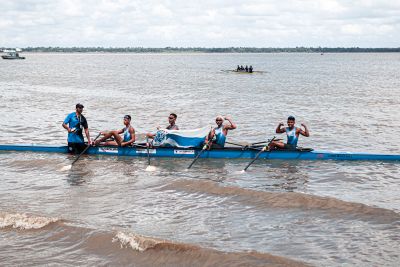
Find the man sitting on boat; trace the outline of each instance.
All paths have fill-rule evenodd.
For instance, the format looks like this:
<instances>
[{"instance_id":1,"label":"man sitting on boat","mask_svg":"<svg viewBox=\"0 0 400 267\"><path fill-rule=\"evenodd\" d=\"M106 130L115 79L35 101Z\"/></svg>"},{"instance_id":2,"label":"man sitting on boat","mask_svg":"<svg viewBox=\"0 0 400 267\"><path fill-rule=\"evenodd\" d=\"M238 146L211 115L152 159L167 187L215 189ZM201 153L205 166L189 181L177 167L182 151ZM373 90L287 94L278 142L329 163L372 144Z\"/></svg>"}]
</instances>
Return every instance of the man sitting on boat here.
<instances>
[{"instance_id":1,"label":"man sitting on boat","mask_svg":"<svg viewBox=\"0 0 400 267\"><path fill-rule=\"evenodd\" d=\"M62 125L68 132L68 148L70 152L77 154L82 152L86 147L84 142L83 131L84 130L89 144L91 143L90 134L89 135L88 124L86 118L82 114L84 106L78 102L76 105L76 111L69 114L65 119Z\"/></svg>"},{"instance_id":2,"label":"man sitting on boat","mask_svg":"<svg viewBox=\"0 0 400 267\"><path fill-rule=\"evenodd\" d=\"M171 130L179 130L179 128L176 124L177 115L174 113L170 113L169 117L168 115L168 119L169 125L164 129ZM154 138L156 134L154 133L148 133L147 132L146 137L153 139L155 139Z\"/></svg>"},{"instance_id":3,"label":"man sitting on boat","mask_svg":"<svg viewBox=\"0 0 400 267\"><path fill-rule=\"evenodd\" d=\"M276 133L278 134L282 133L286 133L287 137L287 143L284 143L280 141L272 141L269 146L269 149L277 149L275 148L290 150L295 150L297 146L298 139L300 134L306 137L309 137L309 131L306 125L302 123L301 126L304 127L304 131L301 127L295 127L295 119L293 116L289 116L287 120L287 127L283 127L285 123L279 123L279 124L276 129Z\"/></svg>"},{"instance_id":4,"label":"man sitting on boat","mask_svg":"<svg viewBox=\"0 0 400 267\"><path fill-rule=\"evenodd\" d=\"M131 120L131 116L129 115L125 115L123 119L123 122L125 126L123 129L111 131L105 131L100 133L104 136L100 139L96 140L95 145L99 145L101 142L103 146L104 145L117 145L123 147L132 145L135 141L135 132L134 128L130 125ZM114 139L110 141L106 141L110 138ZM122 138L120 134L124 134Z\"/></svg>"},{"instance_id":5,"label":"man sitting on boat","mask_svg":"<svg viewBox=\"0 0 400 267\"><path fill-rule=\"evenodd\" d=\"M232 130L237 128L230 117L216 116L216 121L217 127L213 128L212 129L207 137L205 141L208 145L209 148L220 148L224 147L227 135L229 130ZM226 125L223 124L224 120L226 120L230 123Z\"/></svg>"}]
</instances>

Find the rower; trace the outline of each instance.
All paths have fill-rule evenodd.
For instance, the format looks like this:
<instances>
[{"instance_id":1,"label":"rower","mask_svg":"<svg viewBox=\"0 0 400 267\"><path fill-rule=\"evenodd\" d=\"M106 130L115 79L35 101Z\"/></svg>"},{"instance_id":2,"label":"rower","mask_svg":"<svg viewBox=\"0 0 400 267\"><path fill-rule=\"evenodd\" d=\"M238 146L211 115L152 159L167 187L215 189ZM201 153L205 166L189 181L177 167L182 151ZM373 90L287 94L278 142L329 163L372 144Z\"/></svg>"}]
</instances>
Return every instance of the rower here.
<instances>
[{"instance_id":1,"label":"rower","mask_svg":"<svg viewBox=\"0 0 400 267\"><path fill-rule=\"evenodd\" d=\"M249 68L249 73L253 73L253 68L251 64Z\"/></svg>"},{"instance_id":2,"label":"rower","mask_svg":"<svg viewBox=\"0 0 400 267\"><path fill-rule=\"evenodd\" d=\"M249 69L247 65L246 64L245 71L248 72L249 72Z\"/></svg>"},{"instance_id":3,"label":"rower","mask_svg":"<svg viewBox=\"0 0 400 267\"><path fill-rule=\"evenodd\" d=\"M206 137L205 142L208 146L210 148L220 148L224 147L227 135L229 130L232 130L237 128L236 124L233 123L231 117L226 117L218 116L217 115L216 120L217 127L213 128L210 132L208 136ZM226 125L223 124L224 120L224 119L228 121L230 123Z\"/></svg>"},{"instance_id":4,"label":"rower","mask_svg":"<svg viewBox=\"0 0 400 267\"><path fill-rule=\"evenodd\" d=\"M239 72L240 70L240 66L238 64L237 67L236 71Z\"/></svg>"},{"instance_id":5,"label":"rower","mask_svg":"<svg viewBox=\"0 0 400 267\"><path fill-rule=\"evenodd\" d=\"M304 127L304 131L301 127L295 127L295 119L293 116L289 116L287 120L287 127L283 127L285 123L279 123L279 124L276 129L276 133L280 134L281 133L286 133L287 137L287 143L284 143L280 141L272 141L269 146L269 149L277 149L275 148L290 150L295 150L297 146L298 139L300 134L306 137L309 137L309 131L306 125L302 123L301 124L302 127Z\"/></svg>"},{"instance_id":6,"label":"rower","mask_svg":"<svg viewBox=\"0 0 400 267\"><path fill-rule=\"evenodd\" d=\"M63 128L68 131L68 149L70 153L78 154L82 152L86 147L85 142L84 144L83 129L85 132L85 134L89 144L89 146L92 142L90 138L90 134L88 128L88 124L86 118L82 114L84 106L78 102L76 105L76 111L69 114L67 116L62 124Z\"/></svg>"},{"instance_id":7,"label":"rower","mask_svg":"<svg viewBox=\"0 0 400 267\"><path fill-rule=\"evenodd\" d=\"M168 119L169 125L165 128L168 130L179 130L179 128L176 124L177 115L174 113L170 113L169 117L168 115ZM146 137L153 139L155 139L154 138L156 134L150 133L148 133L147 132Z\"/></svg>"},{"instance_id":8,"label":"rower","mask_svg":"<svg viewBox=\"0 0 400 267\"><path fill-rule=\"evenodd\" d=\"M100 133L104 136L103 137L95 142L95 145L99 145L103 141L102 145L117 145L123 147L132 145L135 141L135 132L134 128L130 125L131 120L131 116L129 115L125 115L123 119L123 122L125 126L123 129L111 131L105 131ZM106 140L112 137L115 140L108 141ZM123 134L123 137L120 136L120 134Z\"/></svg>"}]
</instances>

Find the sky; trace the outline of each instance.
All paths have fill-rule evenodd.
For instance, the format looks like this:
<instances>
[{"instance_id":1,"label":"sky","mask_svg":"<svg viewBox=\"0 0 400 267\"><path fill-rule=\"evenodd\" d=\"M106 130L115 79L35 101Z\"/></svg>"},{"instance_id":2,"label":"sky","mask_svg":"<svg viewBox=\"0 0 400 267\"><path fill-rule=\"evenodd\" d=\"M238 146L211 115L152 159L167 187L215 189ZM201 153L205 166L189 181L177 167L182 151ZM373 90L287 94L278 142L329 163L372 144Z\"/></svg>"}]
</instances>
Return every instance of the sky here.
<instances>
[{"instance_id":1,"label":"sky","mask_svg":"<svg viewBox=\"0 0 400 267\"><path fill-rule=\"evenodd\" d=\"M1 0L0 11L0 47L34 47L38 46L81 47L252 47L294 47L298 46L317 47L400 47L400 0L286 0L273 1L269 0L197 0L166 0L162 1L150 0L142 1L128 0Z\"/></svg>"}]
</instances>

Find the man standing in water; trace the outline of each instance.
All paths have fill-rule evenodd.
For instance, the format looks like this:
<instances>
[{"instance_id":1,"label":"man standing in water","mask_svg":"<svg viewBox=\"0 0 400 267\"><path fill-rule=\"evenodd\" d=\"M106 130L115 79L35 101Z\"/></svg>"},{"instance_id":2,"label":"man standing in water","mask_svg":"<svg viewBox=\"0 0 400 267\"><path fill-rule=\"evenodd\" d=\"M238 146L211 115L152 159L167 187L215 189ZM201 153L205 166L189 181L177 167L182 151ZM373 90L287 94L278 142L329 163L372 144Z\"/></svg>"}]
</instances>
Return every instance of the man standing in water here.
<instances>
[{"instance_id":1,"label":"man standing in water","mask_svg":"<svg viewBox=\"0 0 400 267\"><path fill-rule=\"evenodd\" d=\"M230 130L236 129L236 124L233 123L231 118L227 117L217 116L216 121L217 127L213 128L210 132L208 136L206 137L205 142L208 143L208 147L211 148L220 148L224 147L227 135L229 130ZM225 118L229 123L230 124L224 125L223 122Z\"/></svg>"},{"instance_id":2,"label":"man standing in water","mask_svg":"<svg viewBox=\"0 0 400 267\"><path fill-rule=\"evenodd\" d=\"M298 139L300 134L306 137L309 137L309 131L306 125L302 123L301 126L304 127L304 131L301 127L295 127L295 119L293 116L289 116L287 120L287 123L288 127L283 127L285 123L281 123L277 126L276 131L277 134L284 133L286 133L287 137L287 143L285 143L278 141L272 141L269 146L269 149L273 149L278 148L282 149L295 150L297 146Z\"/></svg>"},{"instance_id":3,"label":"man standing in water","mask_svg":"<svg viewBox=\"0 0 400 267\"><path fill-rule=\"evenodd\" d=\"M68 132L68 148L69 152L76 154L81 153L86 147L84 142L83 131L84 129L89 146L91 143L90 134L88 128L88 124L86 118L82 114L84 106L78 102L76 105L76 111L68 114L64 121L62 125Z\"/></svg>"}]
</instances>

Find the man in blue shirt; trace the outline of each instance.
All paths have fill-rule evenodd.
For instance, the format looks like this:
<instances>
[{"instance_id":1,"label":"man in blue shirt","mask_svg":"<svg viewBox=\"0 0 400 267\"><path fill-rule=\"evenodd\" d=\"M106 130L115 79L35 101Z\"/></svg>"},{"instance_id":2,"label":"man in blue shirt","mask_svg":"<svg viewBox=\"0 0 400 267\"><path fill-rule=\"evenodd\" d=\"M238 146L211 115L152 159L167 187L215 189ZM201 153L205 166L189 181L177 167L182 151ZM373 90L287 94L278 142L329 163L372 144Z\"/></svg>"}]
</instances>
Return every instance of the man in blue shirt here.
<instances>
[{"instance_id":1,"label":"man in blue shirt","mask_svg":"<svg viewBox=\"0 0 400 267\"><path fill-rule=\"evenodd\" d=\"M86 118L82 114L84 106L78 102L76 105L76 111L68 114L64 121L62 125L68 132L68 148L71 153L80 153L84 150L86 146L84 142L83 132L84 130L89 145L91 144L90 133L89 135L88 124Z\"/></svg>"}]
</instances>

